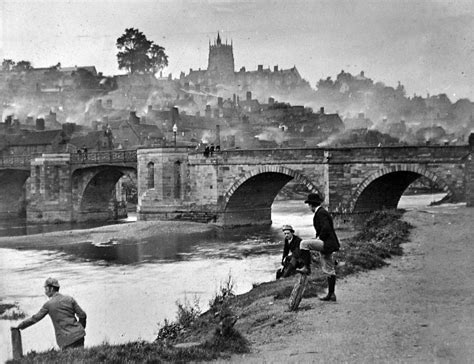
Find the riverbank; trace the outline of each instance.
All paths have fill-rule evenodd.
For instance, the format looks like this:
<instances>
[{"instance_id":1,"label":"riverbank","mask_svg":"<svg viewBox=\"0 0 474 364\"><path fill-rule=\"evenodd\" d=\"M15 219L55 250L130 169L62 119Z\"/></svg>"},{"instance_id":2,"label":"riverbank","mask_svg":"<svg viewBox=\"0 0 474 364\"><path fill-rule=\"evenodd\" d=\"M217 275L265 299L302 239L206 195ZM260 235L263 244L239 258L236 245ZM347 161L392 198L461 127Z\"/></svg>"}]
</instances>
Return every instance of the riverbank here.
<instances>
[{"instance_id":1,"label":"riverbank","mask_svg":"<svg viewBox=\"0 0 474 364\"><path fill-rule=\"evenodd\" d=\"M338 282L336 289L338 302L334 304L321 302L316 298L303 299L299 311L295 313L286 312L286 301L275 300L270 297L261 301L261 314L273 318L246 329L241 325L236 325L249 340L252 346L252 354L236 355L225 362L267 363L340 362L363 363L427 363L440 362L463 363L471 362L474 355L474 327L471 322L474 315L474 271L471 266L474 249L472 242L472 223L474 219L474 209L459 205L444 205L406 213L402 219L414 225L409 242L403 245L404 255L390 260L389 266L348 277Z\"/></svg>"}]
</instances>

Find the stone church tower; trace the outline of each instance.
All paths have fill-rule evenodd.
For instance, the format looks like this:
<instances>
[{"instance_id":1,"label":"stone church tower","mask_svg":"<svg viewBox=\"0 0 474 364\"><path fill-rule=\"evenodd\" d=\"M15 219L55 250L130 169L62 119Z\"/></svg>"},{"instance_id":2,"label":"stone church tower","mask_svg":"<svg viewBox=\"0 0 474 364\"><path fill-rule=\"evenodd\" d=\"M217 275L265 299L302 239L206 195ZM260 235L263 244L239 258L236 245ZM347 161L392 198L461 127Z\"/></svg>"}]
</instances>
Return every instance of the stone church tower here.
<instances>
[{"instance_id":1,"label":"stone church tower","mask_svg":"<svg viewBox=\"0 0 474 364\"><path fill-rule=\"evenodd\" d=\"M207 73L209 78L213 81L220 82L224 81L227 82L234 80L234 64L233 49L232 40L230 45L228 44L223 44L221 41L220 35L218 32L217 38L213 44L209 43L209 53Z\"/></svg>"}]
</instances>

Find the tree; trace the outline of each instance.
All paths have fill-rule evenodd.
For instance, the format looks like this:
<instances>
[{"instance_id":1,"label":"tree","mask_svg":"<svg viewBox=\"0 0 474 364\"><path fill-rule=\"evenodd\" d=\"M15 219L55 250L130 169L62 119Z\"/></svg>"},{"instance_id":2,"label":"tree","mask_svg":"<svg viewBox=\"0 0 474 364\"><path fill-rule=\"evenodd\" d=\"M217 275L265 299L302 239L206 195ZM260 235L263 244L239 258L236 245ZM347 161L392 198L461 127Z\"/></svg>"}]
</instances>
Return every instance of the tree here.
<instances>
[{"instance_id":1,"label":"tree","mask_svg":"<svg viewBox=\"0 0 474 364\"><path fill-rule=\"evenodd\" d=\"M99 82L97 78L89 71L83 68L79 68L71 74L73 78L76 89L97 89L99 86Z\"/></svg>"},{"instance_id":2,"label":"tree","mask_svg":"<svg viewBox=\"0 0 474 364\"><path fill-rule=\"evenodd\" d=\"M29 71L33 69L31 62L23 60L21 61L19 61L13 68L14 71L20 72L25 71Z\"/></svg>"},{"instance_id":3,"label":"tree","mask_svg":"<svg viewBox=\"0 0 474 364\"><path fill-rule=\"evenodd\" d=\"M119 50L117 57L119 68L128 70L131 73L154 73L168 65L168 59L163 47L155 44L151 41L147 39L143 33L137 29L131 28L127 28L122 36L117 39L116 45Z\"/></svg>"},{"instance_id":4,"label":"tree","mask_svg":"<svg viewBox=\"0 0 474 364\"><path fill-rule=\"evenodd\" d=\"M2 71L12 71L15 65L15 62L13 60L9 59L4 59L2 62Z\"/></svg>"},{"instance_id":5,"label":"tree","mask_svg":"<svg viewBox=\"0 0 474 364\"><path fill-rule=\"evenodd\" d=\"M161 70L165 67L168 66L168 57L165 53L165 48L162 47L156 44L152 44L152 45L149 50L149 54L148 55L150 60L149 71L150 71L154 74Z\"/></svg>"}]
</instances>

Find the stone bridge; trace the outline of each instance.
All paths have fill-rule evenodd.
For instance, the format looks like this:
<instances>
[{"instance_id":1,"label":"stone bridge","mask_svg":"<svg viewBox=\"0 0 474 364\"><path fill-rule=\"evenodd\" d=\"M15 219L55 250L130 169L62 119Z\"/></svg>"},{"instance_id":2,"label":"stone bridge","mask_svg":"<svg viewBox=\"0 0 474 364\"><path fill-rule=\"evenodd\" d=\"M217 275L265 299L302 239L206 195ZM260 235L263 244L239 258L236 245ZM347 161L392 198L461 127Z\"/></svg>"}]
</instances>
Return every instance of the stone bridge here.
<instances>
[{"instance_id":1,"label":"stone bridge","mask_svg":"<svg viewBox=\"0 0 474 364\"><path fill-rule=\"evenodd\" d=\"M271 206L278 192L291 180L301 183L309 190L322 192L329 210L334 213L356 213L396 207L402 194L409 185L422 176L432 181L447 194L446 198L451 201L466 201L469 207L474 205L474 180L473 143L465 146L417 146L362 148L309 148L242 150L224 150L206 158L192 149L184 147L154 148L142 148L135 150L97 152L82 156L74 154L44 154L40 156L8 156L0 159L0 216L26 215L28 222L61 222L112 219L116 217L116 184L122 176L129 175L137 181L138 199L137 215L140 220L177 219L216 223L227 226L271 223Z\"/></svg>"},{"instance_id":2,"label":"stone bridge","mask_svg":"<svg viewBox=\"0 0 474 364\"><path fill-rule=\"evenodd\" d=\"M115 150L109 151L88 153L87 155L67 154L51 154L19 156L8 156L0 158L0 218L20 216L26 215L28 223L42 223L113 219L116 208L117 201L114 195L117 182L121 177L127 174L136 175L136 150Z\"/></svg>"},{"instance_id":3,"label":"stone bridge","mask_svg":"<svg viewBox=\"0 0 474 364\"><path fill-rule=\"evenodd\" d=\"M467 201L469 206L474 204L472 146L406 146L400 147L354 148L229 150L220 152L208 158L181 148L139 149L137 156L138 163L139 219L184 219L211 222L226 226L271 223L271 206L277 194L292 179L306 186L307 190L322 192L329 210L334 213L359 213L385 208L396 208L400 198L407 187L422 175L432 181L447 194L446 199L452 201Z\"/></svg>"}]
</instances>

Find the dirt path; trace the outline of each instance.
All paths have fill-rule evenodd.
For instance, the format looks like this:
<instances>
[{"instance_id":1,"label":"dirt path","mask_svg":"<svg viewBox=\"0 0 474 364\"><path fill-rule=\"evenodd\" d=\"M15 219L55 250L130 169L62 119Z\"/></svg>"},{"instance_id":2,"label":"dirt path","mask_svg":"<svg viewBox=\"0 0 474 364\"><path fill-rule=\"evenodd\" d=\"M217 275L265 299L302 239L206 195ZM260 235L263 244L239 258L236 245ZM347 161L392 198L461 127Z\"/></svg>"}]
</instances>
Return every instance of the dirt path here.
<instances>
[{"instance_id":1,"label":"dirt path","mask_svg":"<svg viewBox=\"0 0 474 364\"><path fill-rule=\"evenodd\" d=\"M407 213L404 218L416 226L411 235L411 242L404 245L405 256L391 260L390 267L361 274L338 282L336 289L338 303L324 303L315 298L303 300L297 313L286 312L286 300L273 300L261 301L263 315L275 317L272 323L249 329L241 327L243 334L252 341L253 353L242 356L233 356L231 362L270 363L348 362L357 363L469 363L474 356L474 241L473 233L474 208L447 205Z\"/></svg>"}]
</instances>

